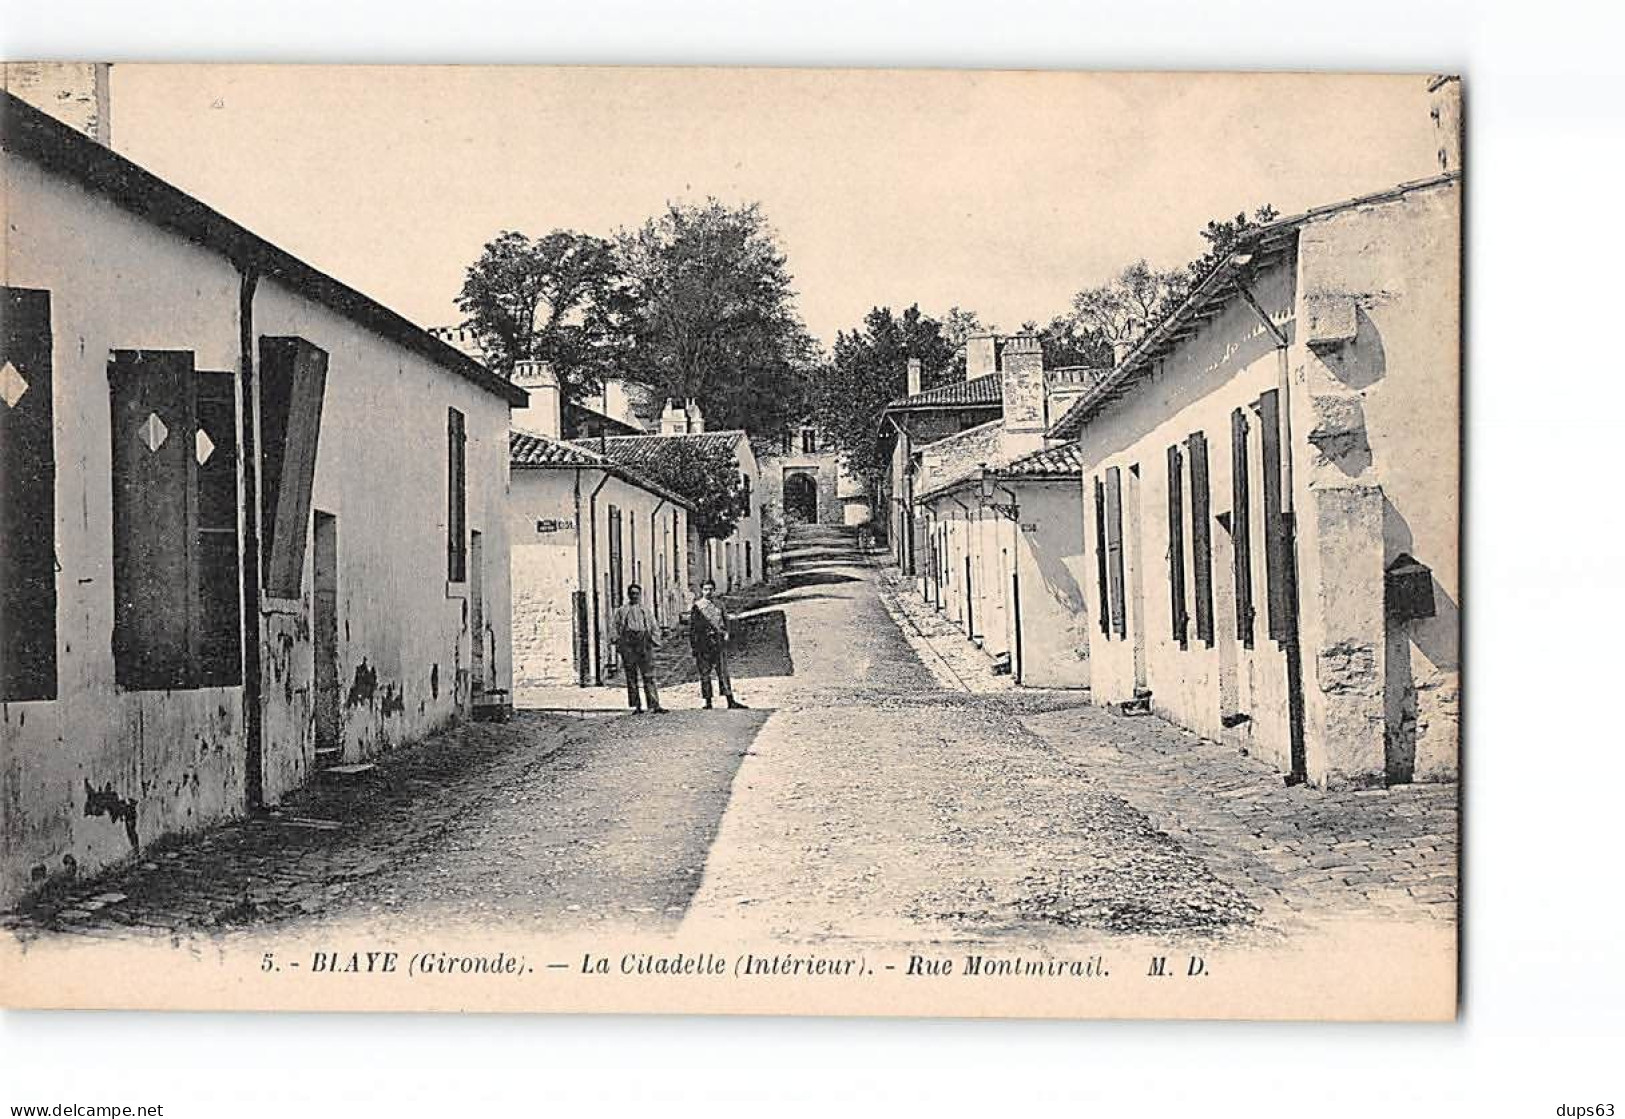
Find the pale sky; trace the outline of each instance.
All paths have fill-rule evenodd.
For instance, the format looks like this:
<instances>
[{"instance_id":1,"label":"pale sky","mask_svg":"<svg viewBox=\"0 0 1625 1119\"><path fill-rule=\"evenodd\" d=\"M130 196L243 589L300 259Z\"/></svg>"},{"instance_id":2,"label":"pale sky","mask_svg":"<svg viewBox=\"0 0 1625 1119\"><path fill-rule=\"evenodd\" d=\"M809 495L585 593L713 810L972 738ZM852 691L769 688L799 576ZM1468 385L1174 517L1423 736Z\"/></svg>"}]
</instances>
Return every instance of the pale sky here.
<instances>
[{"instance_id":1,"label":"pale sky","mask_svg":"<svg viewBox=\"0 0 1625 1119\"><path fill-rule=\"evenodd\" d=\"M1435 173L1425 76L1171 75L1010 72L117 65L111 71L114 148L277 244L425 326L454 323L461 276L487 239L507 227L535 236L562 227L604 236L659 212L669 198L760 201L786 252L805 323L826 346L877 304L941 314L957 304L1008 330L1064 311L1072 293L1142 256L1161 267L1179 266L1203 249L1198 232L1207 220L1269 202L1286 214Z\"/></svg>"}]
</instances>

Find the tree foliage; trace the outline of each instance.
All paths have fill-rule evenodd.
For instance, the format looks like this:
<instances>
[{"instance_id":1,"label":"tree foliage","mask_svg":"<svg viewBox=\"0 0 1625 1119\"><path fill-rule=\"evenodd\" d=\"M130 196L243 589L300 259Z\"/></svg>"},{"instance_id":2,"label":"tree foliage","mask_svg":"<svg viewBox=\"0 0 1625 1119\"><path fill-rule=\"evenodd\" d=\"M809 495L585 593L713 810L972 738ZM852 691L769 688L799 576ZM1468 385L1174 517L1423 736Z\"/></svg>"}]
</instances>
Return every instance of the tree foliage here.
<instances>
[{"instance_id":1,"label":"tree foliage","mask_svg":"<svg viewBox=\"0 0 1625 1119\"><path fill-rule=\"evenodd\" d=\"M711 428L741 428L754 435L775 434L800 417L805 407L805 370L816 349L796 312L792 279L777 237L756 203L731 208L713 198L702 204L669 204L664 214L620 235L618 247L636 310L629 374L670 398L699 400Z\"/></svg>"},{"instance_id":2,"label":"tree foliage","mask_svg":"<svg viewBox=\"0 0 1625 1119\"><path fill-rule=\"evenodd\" d=\"M848 469L871 484L887 469L878 421L885 405L907 393L907 360L918 357L922 364L923 385L939 381L963 359L940 322L922 313L916 304L897 315L888 307L874 307L865 317L861 327L837 335L833 359L820 370L813 382L813 402L820 425L833 437Z\"/></svg>"},{"instance_id":3,"label":"tree foliage","mask_svg":"<svg viewBox=\"0 0 1625 1119\"><path fill-rule=\"evenodd\" d=\"M696 507L689 521L703 539L722 539L731 534L737 522L747 511L747 495L734 453L724 447L708 445L694 439L665 439L659 441L657 453L638 467L639 473L688 500Z\"/></svg>"},{"instance_id":4,"label":"tree foliage","mask_svg":"<svg viewBox=\"0 0 1625 1119\"><path fill-rule=\"evenodd\" d=\"M580 401L618 368L630 350L631 307L627 281L611 241L567 230L556 230L534 240L516 231L503 231L485 245L480 257L469 267L457 302L489 368L510 377L517 362L526 359L549 361L560 380L564 400Z\"/></svg>"},{"instance_id":5,"label":"tree foliage","mask_svg":"<svg viewBox=\"0 0 1625 1119\"><path fill-rule=\"evenodd\" d=\"M1108 347L1136 339L1184 289L1185 273L1154 269L1143 258L1125 267L1107 283L1080 291L1073 297L1070 318L1074 332L1095 337Z\"/></svg>"}]
</instances>

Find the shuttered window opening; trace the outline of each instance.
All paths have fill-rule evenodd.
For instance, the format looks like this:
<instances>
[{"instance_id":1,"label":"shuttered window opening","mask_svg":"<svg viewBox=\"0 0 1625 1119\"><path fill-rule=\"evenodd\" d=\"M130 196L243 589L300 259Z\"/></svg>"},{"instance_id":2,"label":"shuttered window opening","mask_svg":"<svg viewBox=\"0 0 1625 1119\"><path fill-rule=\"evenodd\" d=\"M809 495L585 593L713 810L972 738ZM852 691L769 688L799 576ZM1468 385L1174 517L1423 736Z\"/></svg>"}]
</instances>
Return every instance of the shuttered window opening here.
<instances>
[{"instance_id":1,"label":"shuttered window opening","mask_svg":"<svg viewBox=\"0 0 1625 1119\"><path fill-rule=\"evenodd\" d=\"M1245 648L1253 648L1254 618L1251 547L1251 503L1250 490L1248 424L1245 412L1239 408L1232 411L1231 422L1232 448L1232 509L1231 520L1234 568L1236 623L1238 637Z\"/></svg>"},{"instance_id":2,"label":"shuttered window opening","mask_svg":"<svg viewBox=\"0 0 1625 1119\"><path fill-rule=\"evenodd\" d=\"M53 381L50 292L4 287L0 359L0 702L53 699L57 696L57 622Z\"/></svg>"},{"instance_id":3,"label":"shuttered window opening","mask_svg":"<svg viewBox=\"0 0 1625 1119\"><path fill-rule=\"evenodd\" d=\"M606 576L608 580L608 593L611 607L622 606L625 585L624 574L622 523L621 509L611 504L608 509L608 558L609 566Z\"/></svg>"},{"instance_id":4,"label":"shuttered window opening","mask_svg":"<svg viewBox=\"0 0 1625 1119\"><path fill-rule=\"evenodd\" d=\"M302 575L309 531L311 499L328 361L326 352L301 337L262 337L260 341L261 477L261 549L263 582L269 596L298 599L302 590Z\"/></svg>"},{"instance_id":5,"label":"shuttered window opening","mask_svg":"<svg viewBox=\"0 0 1625 1119\"><path fill-rule=\"evenodd\" d=\"M1184 543L1183 455L1176 444L1167 448L1168 540L1168 557L1172 636L1183 649L1188 645L1188 618L1186 602Z\"/></svg>"},{"instance_id":6,"label":"shuttered window opening","mask_svg":"<svg viewBox=\"0 0 1625 1119\"><path fill-rule=\"evenodd\" d=\"M1287 573L1288 557L1286 527L1282 511L1281 434L1278 390L1269 390L1261 395L1256 405L1260 426L1263 518L1266 570L1267 614L1268 636L1278 642L1287 640L1290 630Z\"/></svg>"},{"instance_id":7,"label":"shuttered window opening","mask_svg":"<svg viewBox=\"0 0 1625 1119\"><path fill-rule=\"evenodd\" d=\"M454 583L464 583L467 577L466 465L466 430L464 413L451 407L448 411L447 465L448 493L447 534L447 580Z\"/></svg>"},{"instance_id":8,"label":"shuttered window opening","mask_svg":"<svg viewBox=\"0 0 1625 1119\"><path fill-rule=\"evenodd\" d=\"M1097 570L1099 613L1098 624L1103 635L1110 637L1110 596L1109 592L1104 485L1097 476L1094 480L1095 549L1097 561Z\"/></svg>"},{"instance_id":9,"label":"shuttered window opening","mask_svg":"<svg viewBox=\"0 0 1625 1119\"><path fill-rule=\"evenodd\" d=\"M1110 467L1106 473L1107 538L1108 562L1108 584L1110 592L1110 611L1112 632L1119 638L1126 637L1126 613L1124 597L1125 586L1123 544L1121 475L1119 467Z\"/></svg>"},{"instance_id":10,"label":"shuttered window opening","mask_svg":"<svg viewBox=\"0 0 1625 1119\"><path fill-rule=\"evenodd\" d=\"M1211 502L1207 443L1204 433L1198 432L1187 437L1186 450L1189 461L1190 486L1192 574L1195 621L1197 639L1209 647L1214 645L1214 615L1211 534Z\"/></svg>"},{"instance_id":11,"label":"shuttered window opening","mask_svg":"<svg viewBox=\"0 0 1625 1119\"><path fill-rule=\"evenodd\" d=\"M228 372L199 372L195 377L197 433L193 442L197 464L197 533L196 548L199 596L199 681L204 687L240 684L242 630L238 501L238 434L235 375Z\"/></svg>"},{"instance_id":12,"label":"shuttered window opening","mask_svg":"<svg viewBox=\"0 0 1625 1119\"><path fill-rule=\"evenodd\" d=\"M238 478L235 379L230 373L195 373L192 353L179 351L115 351L108 369L112 441L114 653L116 683L132 691L236 685L241 682L241 626L237 508Z\"/></svg>"}]
</instances>

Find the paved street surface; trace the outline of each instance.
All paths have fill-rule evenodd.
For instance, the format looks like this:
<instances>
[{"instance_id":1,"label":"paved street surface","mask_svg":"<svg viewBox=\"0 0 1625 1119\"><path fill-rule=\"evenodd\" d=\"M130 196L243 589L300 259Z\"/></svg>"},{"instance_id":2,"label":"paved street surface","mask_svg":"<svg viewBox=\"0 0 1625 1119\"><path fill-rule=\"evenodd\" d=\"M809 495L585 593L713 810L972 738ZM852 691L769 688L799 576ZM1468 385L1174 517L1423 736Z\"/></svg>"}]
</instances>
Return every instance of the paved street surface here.
<instances>
[{"instance_id":1,"label":"paved street surface","mask_svg":"<svg viewBox=\"0 0 1625 1119\"><path fill-rule=\"evenodd\" d=\"M518 697L533 706L505 725L464 725L346 780L325 779L269 815L146 851L126 869L42 898L6 921L25 937L56 929L96 936L268 927L318 929L331 920L364 920L388 928L441 928L468 923L563 933L625 928L813 940L833 936L891 941L1175 935L1270 941L1333 919L1455 920L1456 787L1418 786L1347 794L1286 787L1268 767L1148 717L1121 718L1089 705L1085 693L1018 690L896 578L856 553L847 534L815 528L793 539L782 579L734 604L742 646L734 658L735 687L750 711L703 711L679 640L666 650L666 716L628 715L619 686Z\"/></svg>"}]
</instances>

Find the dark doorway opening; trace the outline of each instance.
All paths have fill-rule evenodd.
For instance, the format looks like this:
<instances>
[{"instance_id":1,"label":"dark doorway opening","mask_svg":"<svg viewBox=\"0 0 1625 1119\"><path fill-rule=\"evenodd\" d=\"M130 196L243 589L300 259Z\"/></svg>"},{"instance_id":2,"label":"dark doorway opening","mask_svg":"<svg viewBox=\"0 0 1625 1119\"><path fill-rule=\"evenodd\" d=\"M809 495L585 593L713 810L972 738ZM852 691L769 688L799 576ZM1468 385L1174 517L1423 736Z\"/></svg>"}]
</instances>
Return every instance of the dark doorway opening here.
<instances>
[{"instance_id":1,"label":"dark doorway opening","mask_svg":"<svg viewBox=\"0 0 1625 1119\"><path fill-rule=\"evenodd\" d=\"M336 516L317 510L314 515L314 591L312 603L312 635L314 651L316 749L319 757L325 761L338 761L342 753L340 707L340 676L338 662L338 602L336 536Z\"/></svg>"},{"instance_id":2,"label":"dark doorway opening","mask_svg":"<svg viewBox=\"0 0 1625 1119\"><path fill-rule=\"evenodd\" d=\"M784 503L786 518L794 523L818 524L818 497L816 480L805 472L787 475L784 482Z\"/></svg>"}]
</instances>

